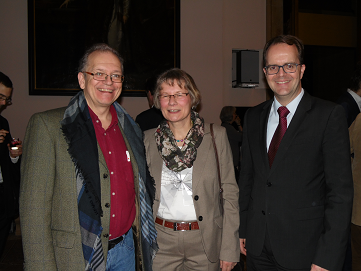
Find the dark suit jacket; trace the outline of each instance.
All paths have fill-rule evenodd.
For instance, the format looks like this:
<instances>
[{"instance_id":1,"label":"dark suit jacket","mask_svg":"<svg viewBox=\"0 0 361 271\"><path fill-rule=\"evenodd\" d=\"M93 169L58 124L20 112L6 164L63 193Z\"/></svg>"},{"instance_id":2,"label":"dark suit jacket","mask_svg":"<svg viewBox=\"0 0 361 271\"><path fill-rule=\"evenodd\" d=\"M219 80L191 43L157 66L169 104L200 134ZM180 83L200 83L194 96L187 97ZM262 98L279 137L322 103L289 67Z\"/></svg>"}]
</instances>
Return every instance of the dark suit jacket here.
<instances>
[{"instance_id":1,"label":"dark suit jacket","mask_svg":"<svg viewBox=\"0 0 361 271\"><path fill-rule=\"evenodd\" d=\"M346 92L338 99L337 103L339 103L344 109L346 113L347 123L348 123L348 127L350 127L352 123L360 112L360 110L356 102L350 93Z\"/></svg>"},{"instance_id":2,"label":"dark suit jacket","mask_svg":"<svg viewBox=\"0 0 361 271\"><path fill-rule=\"evenodd\" d=\"M248 110L245 117L244 134L242 146L242 166L239 183L240 189L240 238L246 238L247 253L260 256L263 246L267 229L274 256L279 264L286 268L309 268L313 263L329 270L341 270L344 256L349 228L353 193L350 159L348 131L343 110L341 106L316 98L305 93L282 140L271 169L269 167L266 142L268 117L273 100L268 101Z\"/></svg>"},{"instance_id":3,"label":"dark suit jacket","mask_svg":"<svg viewBox=\"0 0 361 271\"><path fill-rule=\"evenodd\" d=\"M153 105L153 107L145 111L144 111L137 116L135 121L138 123L142 131L144 131L158 127L158 126L160 123L164 118L160 110L156 108Z\"/></svg>"},{"instance_id":4,"label":"dark suit jacket","mask_svg":"<svg viewBox=\"0 0 361 271\"><path fill-rule=\"evenodd\" d=\"M14 164L11 160L9 155L9 151L7 146L10 142L12 137L11 137L10 132L6 135L4 143L0 143L0 163L1 171L6 198L5 201L7 204L6 208L6 212L8 217L14 217L18 215L19 211L18 201L19 197L20 175L20 161ZM8 122L4 117L0 116L0 130L3 129L9 131L9 126Z\"/></svg>"}]
</instances>

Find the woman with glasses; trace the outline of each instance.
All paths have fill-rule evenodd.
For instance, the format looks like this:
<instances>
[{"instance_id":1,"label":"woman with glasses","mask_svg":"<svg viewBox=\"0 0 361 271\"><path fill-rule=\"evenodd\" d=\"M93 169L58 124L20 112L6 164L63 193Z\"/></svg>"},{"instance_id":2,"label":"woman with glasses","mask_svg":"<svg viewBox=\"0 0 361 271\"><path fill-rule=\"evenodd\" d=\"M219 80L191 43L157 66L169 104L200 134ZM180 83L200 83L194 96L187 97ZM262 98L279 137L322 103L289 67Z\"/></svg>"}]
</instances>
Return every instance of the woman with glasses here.
<instances>
[{"instance_id":1,"label":"woman with glasses","mask_svg":"<svg viewBox=\"0 0 361 271\"><path fill-rule=\"evenodd\" d=\"M159 250L155 257L153 264L153 270L217 270L231 270L238 262L240 254L238 236L239 219L238 208L238 190L233 169L232 154L227 137L226 130L222 127L214 125L213 129L220 167L223 204L220 206L220 191L216 158L209 124L205 122L194 109L200 103L201 95L192 77L181 69L171 69L159 76L154 96L154 106L160 109L165 119L156 129L146 131L144 140L146 151L146 157L150 172L155 181L156 192L153 210L158 236Z\"/></svg>"}]
</instances>

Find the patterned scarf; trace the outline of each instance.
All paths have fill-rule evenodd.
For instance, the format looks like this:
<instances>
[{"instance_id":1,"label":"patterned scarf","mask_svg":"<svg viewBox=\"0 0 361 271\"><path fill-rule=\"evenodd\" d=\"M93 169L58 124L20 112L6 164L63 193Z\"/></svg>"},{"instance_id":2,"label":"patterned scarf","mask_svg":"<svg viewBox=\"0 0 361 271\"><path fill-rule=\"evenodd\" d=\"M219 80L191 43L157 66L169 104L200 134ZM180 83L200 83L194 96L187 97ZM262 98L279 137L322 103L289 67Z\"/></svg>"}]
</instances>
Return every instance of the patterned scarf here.
<instances>
[{"instance_id":1,"label":"patterned scarf","mask_svg":"<svg viewBox=\"0 0 361 271\"><path fill-rule=\"evenodd\" d=\"M85 270L94 271L105 271L106 267L101 240L102 227L100 218L102 214L101 201L101 197L100 174L98 160L98 150L95 132L88 110L88 106L82 90L77 95L72 98L64 114L64 117L61 123L64 136L68 144L68 150L76 169L76 181L78 197L78 210L83 252L84 259L86 264ZM132 127L137 127L135 123L119 104L115 102L114 106L117 112L118 120L125 133L125 136L129 141L137 161L139 169L139 193L141 224L141 239L143 251L143 264L144 270L151 270L151 262L157 250L156 233L151 208L151 202L146 190L142 175L146 179L145 158L142 162L141 159L143 150L133 146L143 142L136 136L137 132L132 129Z\"/></svg>"},{"instance_id":2,"label":"patterned scarf","mask_svg":"<svg viewBox=\"0 0 361 271\"><path fill-rule=\"evenodd\" d=\"M155 133L155 137L158 150L167 167L172 171L179 172L187 168L192 167L197 155L197 149L201 143L203 139L204 133L204 120L199 116L197 112L191 110L191 119L193 123L192 127L189 131L185 139L182 148L178 148L176 141L167 121L165 120L161 122L157 129Z\"/></svg>"}]
</instances>

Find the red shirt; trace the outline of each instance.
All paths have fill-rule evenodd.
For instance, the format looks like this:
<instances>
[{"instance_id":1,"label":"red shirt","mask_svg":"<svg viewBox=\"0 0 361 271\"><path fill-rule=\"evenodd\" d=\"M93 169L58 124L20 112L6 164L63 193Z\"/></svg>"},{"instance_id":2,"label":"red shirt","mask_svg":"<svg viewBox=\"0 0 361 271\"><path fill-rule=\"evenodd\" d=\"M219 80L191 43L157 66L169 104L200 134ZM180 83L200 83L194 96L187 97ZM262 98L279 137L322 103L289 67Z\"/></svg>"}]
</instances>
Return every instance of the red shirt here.
<instances>
[{"instance_id":1,"label":"red shirt","mask_svg":"<svg viewBox=\"0 0 361 271\"><path fill-rule=\"evenodd\" d=\"M127 232L130 228L135 218L136 211L135 206L135 200L134 177L129 153L128 152L121 132L119 128L117 115L114 106L110 106L110 112L112 116L112 122L106 130L103 129L101 122L95 113L88 107L95 131L97 140L103 154L110 174L111 196L110 208L111 212L110 221L109 240L119 237Z\"/></svg>"}]
</instances>

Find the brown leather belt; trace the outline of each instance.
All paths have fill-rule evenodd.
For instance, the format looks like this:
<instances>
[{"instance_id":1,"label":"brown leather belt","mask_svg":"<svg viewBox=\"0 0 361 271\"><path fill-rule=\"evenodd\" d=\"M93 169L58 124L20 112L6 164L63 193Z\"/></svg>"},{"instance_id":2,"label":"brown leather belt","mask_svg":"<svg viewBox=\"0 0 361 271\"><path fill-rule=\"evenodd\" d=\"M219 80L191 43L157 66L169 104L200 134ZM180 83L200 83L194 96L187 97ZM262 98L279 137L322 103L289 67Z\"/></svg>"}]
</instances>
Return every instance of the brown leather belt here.
<instances>
[{"instance_id":1,"label":"brown leather belt","mask_svg":"<svg viewBox=\"0 0 361 271\"><path fill-rule=\"evenodd\" d=\"M174 230L175 231L183 231L194 230L198 230L199 228L198 222L197 221L191 222L170 222L162 219L158 217L157 216L155 222L158 224L163 226Z\"/></svg>"}]
</instances>

